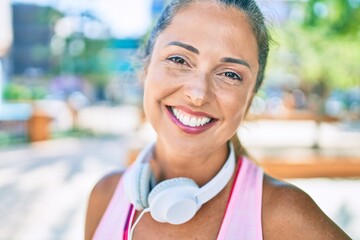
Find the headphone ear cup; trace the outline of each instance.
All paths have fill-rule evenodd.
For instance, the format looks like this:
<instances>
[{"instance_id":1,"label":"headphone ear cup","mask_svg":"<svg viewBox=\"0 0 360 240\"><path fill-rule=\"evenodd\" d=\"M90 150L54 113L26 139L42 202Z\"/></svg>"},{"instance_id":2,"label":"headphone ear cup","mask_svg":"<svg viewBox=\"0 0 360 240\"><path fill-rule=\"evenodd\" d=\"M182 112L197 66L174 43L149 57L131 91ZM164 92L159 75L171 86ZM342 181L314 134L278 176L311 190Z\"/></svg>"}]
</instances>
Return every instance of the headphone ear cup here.
<instances>
[{"instance_id":1,"label":"headphone ear cup","mask_svg":"<svg viewBox=\"0 0 360 240\"><path fill-rule=\"evenodd\" d=\"M167 222L173 224L181 224L191 219L196 213L199 208L195 195L199 190L199 186L192 180L188 178L174 178L162 182L157 185L150 193L148 199L151 214L154 219L159 222Z\"/></svg>"},{"instance_id":2,"label":"headphone ear cup","mask_svg":"<svg viewBox=\"0 0 360 240\"><path fill-rule=\"evenodd\" d=\"M132 203L137 210L141 210L148 207L147 196L149 192L150 188L149 184L151 174L151 170L149 164L145 164L141 163L142 164L135 164L126 172L124 176L125 186L125 191L130 203Z\"/></svg>"}]
</instances>

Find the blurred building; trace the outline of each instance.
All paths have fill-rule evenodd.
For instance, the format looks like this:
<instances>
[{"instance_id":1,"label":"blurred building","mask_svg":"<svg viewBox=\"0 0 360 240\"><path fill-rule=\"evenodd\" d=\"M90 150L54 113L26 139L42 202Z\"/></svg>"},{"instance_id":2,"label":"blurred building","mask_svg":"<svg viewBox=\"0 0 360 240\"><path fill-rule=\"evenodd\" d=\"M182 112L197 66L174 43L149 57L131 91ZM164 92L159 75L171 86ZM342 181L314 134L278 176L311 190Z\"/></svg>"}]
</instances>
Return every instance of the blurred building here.
<instances>
[{"instance_id":1,"label":"blurred building","mask_svg":"<svg viewBox=\"0 0 360 240\"><path fill-rule=\"evenodd\" d=\"M55 20L51 18L57 15L60 16L62 14L51 8L36 5L20 4L13 4L13 18L14 36L13 47L11 53L11 61L12 73L16 75L19 74L43 72L48 72L52 65L49 45L53 34L53 28L50 23Z\"/></svg>"}]
</instances>

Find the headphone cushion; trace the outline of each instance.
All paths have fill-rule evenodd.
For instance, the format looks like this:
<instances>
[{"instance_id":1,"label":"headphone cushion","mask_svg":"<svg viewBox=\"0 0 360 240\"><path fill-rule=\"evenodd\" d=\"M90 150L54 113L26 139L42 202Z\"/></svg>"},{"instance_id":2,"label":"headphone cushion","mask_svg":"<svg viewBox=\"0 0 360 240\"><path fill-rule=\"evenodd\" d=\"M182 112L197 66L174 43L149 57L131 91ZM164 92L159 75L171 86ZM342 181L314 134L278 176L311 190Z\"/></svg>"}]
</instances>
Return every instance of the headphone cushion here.
<instances>
[{"instance_id":1,"label":"headphone cushion","mask_svg":"<svg viewBox=\"0 0 360 240\"><path fill-rule=\"evenodd\" d=\"M150 180L152 173L150 166L150 164L146 163L145 164L141 164L140 177L139 175L138 186L138 198L141 204L142 208L143 209L149 207L148 201L148 197L150 189Z\"/></svg>"},{"instance_id":2,"label":"headphone cushion","mask_svg":"<svg viewBox=\"0 0 360 240\"><path fill-rule=\"evenodd\" d=\"M128 198L130 203L132 203L137 210L141 210L148 207L147 196L150 190L149 181L151 174L151 170L149 164L137 164L135 163L124 175L125 188L125 192Z\"/></svg>"},{"instance_id":3,"label":"headphone cushion","mask_svg":"<svg viewBox=\"0 0 360 240\"><path fill-rule=\"evenodd\" d=\"M150 193L148 199L151 214L154 219L159 222L168 222L172 224L181 224L187 221L193 217L197 213L198 206L197 202L195 198L195 194L199 191L198 185L192 180L188 178L174 178L162 182L157 185Z\"/></svg>"}]
</instances>

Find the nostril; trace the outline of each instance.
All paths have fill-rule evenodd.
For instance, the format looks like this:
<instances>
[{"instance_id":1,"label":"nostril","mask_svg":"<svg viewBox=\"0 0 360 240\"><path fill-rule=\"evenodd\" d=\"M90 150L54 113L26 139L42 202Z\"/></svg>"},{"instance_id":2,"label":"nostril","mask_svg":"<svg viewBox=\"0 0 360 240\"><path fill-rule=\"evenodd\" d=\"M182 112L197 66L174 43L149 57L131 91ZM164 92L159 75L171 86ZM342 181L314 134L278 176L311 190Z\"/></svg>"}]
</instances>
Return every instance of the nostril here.
<instances>
[{"instance_id":1,"label":"nostril","mask_svg":"<svg viewBox=\"0 0 360 240\"><path fill-rule=\"evenodd\" d=\"M209 97L208 98L208 93L206 89L196 88L191 88L193 89L188 89L185 93L189 101L190 102L195 105L197 106L201 106L202 104L206 103Z\"/></svg>"}]
</instances>

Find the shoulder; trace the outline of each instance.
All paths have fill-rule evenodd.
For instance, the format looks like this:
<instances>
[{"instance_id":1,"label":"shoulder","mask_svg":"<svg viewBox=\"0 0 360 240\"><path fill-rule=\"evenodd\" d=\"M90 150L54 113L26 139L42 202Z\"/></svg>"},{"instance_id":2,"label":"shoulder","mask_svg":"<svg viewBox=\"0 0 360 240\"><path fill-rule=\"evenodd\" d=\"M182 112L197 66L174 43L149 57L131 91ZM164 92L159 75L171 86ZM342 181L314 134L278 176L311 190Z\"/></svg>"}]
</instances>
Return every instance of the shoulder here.
<instances>
[{"instance_id":1,"label":"shoulder","mask_svg":"<svg viewBox=\"0 0 360 240\"><path fill-rule=\"evenodd\" d=\"M318 240L325 239L350 239L331 219L327 217L311 198L310 196L298 188L290 184L274 179L267 175L264 175L263 204L263 229L264 239L314 239Z\"/></svg>"},{"instance_id":2,"label":"shoulder","mask_svg":"<svg viewBox=\"0 0 360 240\"><path fill-rule=\"evenodd\" d=\"M108 174L98 181L92 190L90 194L86 216L85 231L85 239L92 239L94 233L114 193L123 172L122 171L112 172L112 173Z\"/></svg>"}]
</instances>

